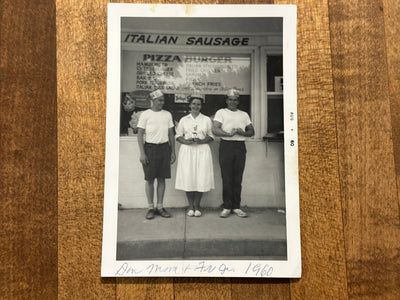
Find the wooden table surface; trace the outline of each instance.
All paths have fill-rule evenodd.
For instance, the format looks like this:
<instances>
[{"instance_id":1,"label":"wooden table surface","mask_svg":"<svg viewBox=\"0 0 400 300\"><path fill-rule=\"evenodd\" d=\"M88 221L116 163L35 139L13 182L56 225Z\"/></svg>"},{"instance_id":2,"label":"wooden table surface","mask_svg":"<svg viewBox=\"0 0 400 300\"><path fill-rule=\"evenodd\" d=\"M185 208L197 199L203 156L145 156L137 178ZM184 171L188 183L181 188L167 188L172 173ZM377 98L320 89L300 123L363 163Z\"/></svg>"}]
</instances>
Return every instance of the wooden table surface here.
<instances>
[{"instance_id":1,"label":"wooden table surface","mask_svg":"<svg viewBox=\"0 0 400 300\"><path fill-rule=\"evenodd\" d=\"M0 5L0 196L0 298L10 299L323 299L369 298L374 299L400 299L400 213L399 209L400 161L400 5L398 0L353 0L263 1L251 3L298 4L298 116L301 230L303 278L297 280L184 278L120 279L100 279L103 202L106 94L106 6L108 1L92 0L85 1L1 0ZM226 4L242 1L221 1Z\"/></svg>"}]
</instances>

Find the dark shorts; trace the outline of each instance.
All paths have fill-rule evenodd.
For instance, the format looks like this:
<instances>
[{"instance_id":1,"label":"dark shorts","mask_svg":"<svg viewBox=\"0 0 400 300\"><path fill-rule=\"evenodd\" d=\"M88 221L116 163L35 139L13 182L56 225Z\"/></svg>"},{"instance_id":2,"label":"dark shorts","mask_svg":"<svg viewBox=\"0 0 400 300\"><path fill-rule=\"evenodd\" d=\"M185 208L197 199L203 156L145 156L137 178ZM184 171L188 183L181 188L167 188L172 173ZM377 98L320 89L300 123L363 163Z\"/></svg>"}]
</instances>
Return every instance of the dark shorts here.
<instances>
[{"instance_id":1,"label":"dark shorts","mask_svg":"<svg viewBox=\"0 0 400 300\"><path fill-rule=\"evenodd\" d=\"M143 165L143 168L146 181L151 181L157 178L171 178L171 166L170 168L171 151L169 143L157 144L145 143L144 147L145 153L149 161L147 165Z\"/></svg>"}]
</instances>

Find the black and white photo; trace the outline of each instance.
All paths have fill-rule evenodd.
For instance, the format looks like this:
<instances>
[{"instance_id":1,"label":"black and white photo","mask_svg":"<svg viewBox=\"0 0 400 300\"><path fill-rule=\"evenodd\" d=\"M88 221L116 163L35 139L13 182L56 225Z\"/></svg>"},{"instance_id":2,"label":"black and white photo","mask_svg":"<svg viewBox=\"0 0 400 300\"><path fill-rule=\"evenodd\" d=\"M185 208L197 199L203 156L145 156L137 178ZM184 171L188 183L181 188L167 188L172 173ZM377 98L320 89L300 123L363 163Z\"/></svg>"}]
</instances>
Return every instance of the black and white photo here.
<instances>
[{"instance_id":1,"label":"black and white photo","mask_svg":"<svg viewBox=\"0 0 400 300\"><path fill-rule=\"evenodd\" d=\"M102 276L239 277L301 277L301 268L297 150L296 49L296 7L291 5L168 5L108 4L107 123L102 268Z\"/></svg>"}]
</instances>

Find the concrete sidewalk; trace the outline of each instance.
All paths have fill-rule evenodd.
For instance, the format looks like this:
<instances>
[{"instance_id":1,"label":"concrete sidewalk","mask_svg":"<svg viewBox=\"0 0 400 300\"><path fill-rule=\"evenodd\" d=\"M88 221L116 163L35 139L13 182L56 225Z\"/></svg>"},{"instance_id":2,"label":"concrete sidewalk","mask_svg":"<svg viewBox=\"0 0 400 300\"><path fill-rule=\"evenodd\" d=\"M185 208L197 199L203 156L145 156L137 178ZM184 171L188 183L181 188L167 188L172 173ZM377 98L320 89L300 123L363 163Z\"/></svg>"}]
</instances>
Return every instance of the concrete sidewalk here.
<instances>
[{"instance_id":1,"label":"concrete sidewalk","mask_svg":"<svg viewBox=\"0 0 400 300\"><path fill-rule=\"evenodd\" d=\"M220 209L204 208L201 217L187 217L185 208L172 208L167 210L172 214L172 218L163 218L157 215L153 220L144 219L147 209L136 209L118 210L117 260L190 259L254 259L285 260L287 256L286 251L286 214L275 209L261 208L243 209L249 214L249 218L240 218L233 214L226 218L219 218Z\"/></svg>"}]
</instances>

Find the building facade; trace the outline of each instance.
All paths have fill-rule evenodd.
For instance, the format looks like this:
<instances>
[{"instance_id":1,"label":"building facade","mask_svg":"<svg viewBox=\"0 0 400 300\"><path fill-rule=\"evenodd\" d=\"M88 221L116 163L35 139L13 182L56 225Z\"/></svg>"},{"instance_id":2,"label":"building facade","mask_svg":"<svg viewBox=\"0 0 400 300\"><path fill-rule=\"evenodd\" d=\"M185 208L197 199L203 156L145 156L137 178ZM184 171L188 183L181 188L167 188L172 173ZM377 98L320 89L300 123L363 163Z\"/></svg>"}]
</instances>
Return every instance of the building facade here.
<instances>
[{"instance_id":1,"label":"building facade","mask_svg":"<svg viewBox=\"0 0 400 300\"><path fill-rule=\"evenodd\" d=\"M200 94L205 98L202 113L212 118L218 109L225 107L224 95L229 88L234 88L240 91L241 95L239 108L247 112L251 118L255 131L255 136L246 140L247 158L242 193L242 205L252 207L285 207L283 127L282 18L122 18L121 29L121 100L127 92L136 96L136 112L151 107L145 93L160 88L165 94L165 109L170 111L176 125L182 116L188 114L187 97L192 94ZM119 203L126 207L146 207L146 202L142 169L139 160L139 151L134 130L130 130L128 135L120 136L119 193ZM203 195L202 206L219 207L222 202L222 191L218 157L218 148L219 142L218 138L210 144L213 154L216 189ZM174 189L175 163L172 168L172 179L168 181L165 196L165 206L176 207L186 206L185 193ZM175 153L179 153L179 142Z\"/></svg>"}]
</instances>

